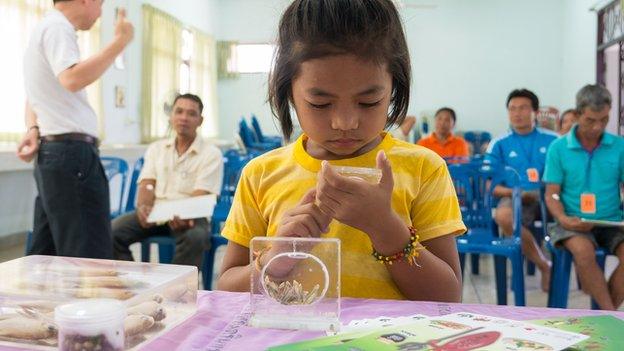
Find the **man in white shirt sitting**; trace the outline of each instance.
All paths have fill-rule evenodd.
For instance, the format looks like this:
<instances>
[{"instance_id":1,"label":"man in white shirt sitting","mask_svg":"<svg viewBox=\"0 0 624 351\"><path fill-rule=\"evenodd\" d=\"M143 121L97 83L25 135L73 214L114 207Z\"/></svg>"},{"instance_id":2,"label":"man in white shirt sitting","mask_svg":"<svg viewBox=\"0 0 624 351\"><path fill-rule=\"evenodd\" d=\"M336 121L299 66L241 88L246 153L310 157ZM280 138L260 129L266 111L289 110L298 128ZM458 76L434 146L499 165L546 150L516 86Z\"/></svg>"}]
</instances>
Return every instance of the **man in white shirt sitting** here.
<instances>
[{"instance_id":1,"label":"man in white shirt sitting","mask_svg":"<svg viewBox=\"0 0 624 351\"><path fill-rule=\"evenodd\" d=\"M144 165L139 178L137 209L114 220L112 224L113 230L114 258L120 260L133 260L129 247L133 243L141 241L151 236L172 236L176 243L175 252L172 263L200 266L203 252L210 244L210 228L207 218L184 220L176 218L164 224L147 223L147 219L156 200L171 200L211 194L219 194L223 176L223 158L219 149L201 138L197 131L203 121L202 114L203 104L200 98L191 94L176 96L170 120L171 127L176 133L175 137L155 142L148 147L144 159Z\"/></svg>"}]
</instances>

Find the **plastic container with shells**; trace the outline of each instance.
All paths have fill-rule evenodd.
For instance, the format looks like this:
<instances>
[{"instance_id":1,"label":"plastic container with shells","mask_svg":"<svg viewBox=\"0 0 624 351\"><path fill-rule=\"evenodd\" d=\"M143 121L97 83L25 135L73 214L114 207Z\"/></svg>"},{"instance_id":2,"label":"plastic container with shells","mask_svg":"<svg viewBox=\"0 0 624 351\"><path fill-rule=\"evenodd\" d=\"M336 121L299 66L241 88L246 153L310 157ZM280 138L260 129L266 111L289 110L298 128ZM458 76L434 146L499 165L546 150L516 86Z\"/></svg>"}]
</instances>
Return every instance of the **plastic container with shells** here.
<instances>
[{"instance_id":1,"label":"plastic container with shells","mask_svg":"<svg viewBox=\"0 0 624 351\"><path fill-rule=\"evenodd\" d=\"M0 284L0 345L21 347L33 350L55 350L58 346L57 336L58 327L54 318L54 311L57 306L93 298L115 299L124 303L127 314L124 321L125 349L135 349L182 322L194 314L196 310L198 276L197 267L120 261L44 256L27 256L0 264L0 276L3 280Z\"/></svg>"},{"instance_id":2,"label":"plastic container with shells","mask_svg":"<svg viewBox=\"0 0 624 351\"><path fill-rule=\"evenodd\" d=\"M251 317L249 322L250 326L271 328L336 331L340 324L340 243L339 239L318 238L256 237L251 241L250 256L255 268L252 270L250 296Z\"/></svg>"}]
</instances>

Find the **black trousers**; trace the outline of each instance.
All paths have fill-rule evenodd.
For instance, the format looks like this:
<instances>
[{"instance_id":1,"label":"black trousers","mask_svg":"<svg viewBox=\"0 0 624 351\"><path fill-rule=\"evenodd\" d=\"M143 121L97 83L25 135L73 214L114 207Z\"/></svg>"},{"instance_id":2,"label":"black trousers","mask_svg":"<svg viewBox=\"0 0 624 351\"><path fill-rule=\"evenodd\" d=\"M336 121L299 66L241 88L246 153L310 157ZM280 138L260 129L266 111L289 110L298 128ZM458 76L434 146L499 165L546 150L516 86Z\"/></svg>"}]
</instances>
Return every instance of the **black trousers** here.
<instances>
[{"instance_id":1,"label":"black trousers","mask_svg":"<svg viewBox=\"0 0 624 351\"><path fill-rule=\"evenodd\" d=\"M195 219L194 227L183 231L173 232L168 225L158 225L147 228L141 227L137 217L136 212L132 211L113 220L112 226L114 247L114 259L119 260L134 260L128 246L136 242L139 242L151 236L170 236L175 239L175 249L172 264L192 265L197 266L199 270L201 265L204 251L210 249L210 224L205 218Z\"/></svg>"},{"instance_id":2,"label":"black trousers","mask_svg":"<svg viewBox=\"0 0 624 351\"><path fill-rule=\"evenodd\" d=\"M92 258L112 259L112 246L109 191L108 181L99 158L99 150L93 145L79 141L63 141L59 142L43 142L40 146L35 165L34 175L39 193L35 201L35 209L32 246L28 250L28 255L53 255Z\"/></svg>"}]
</instances>

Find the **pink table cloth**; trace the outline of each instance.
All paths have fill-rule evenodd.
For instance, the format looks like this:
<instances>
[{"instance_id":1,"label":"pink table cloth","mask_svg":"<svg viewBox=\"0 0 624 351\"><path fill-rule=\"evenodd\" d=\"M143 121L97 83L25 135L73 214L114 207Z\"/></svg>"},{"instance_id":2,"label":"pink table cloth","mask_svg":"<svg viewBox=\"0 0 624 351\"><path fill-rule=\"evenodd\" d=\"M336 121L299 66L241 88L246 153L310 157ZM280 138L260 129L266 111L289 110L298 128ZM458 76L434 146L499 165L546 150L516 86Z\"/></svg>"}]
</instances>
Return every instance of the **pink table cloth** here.
<instances>
[{"instance_id":1,"label":"pink table cloth","mask_svg":"<svg viewBox=\"0 0 624 351\"><path fill-rule=\"evenodd\" d=\"M234 293L214 291L200 291L198 298L198 311L193 317L141 348L142 350L157 351L182 350L186 351L205 350L263 350L269 347L317 337L324 336L323 332L317 332L253 328L247 326L249 294L245 293ZM374 318L380 315L394 317L416 314L434 316L458 312L468 312L519 320L541 319L550 317L581 316L608 314L624 319L624 312L608 312L588 310L560 309L488 305L423 302L342 298L341 322L345 324L354 319ZM0 346L0 351L19 350Z\"/></svg>"},{"instance_id":2,"label":"pink table cloth","mask_svg":"<svg viewBox=\"0 0 624 351\"><path fill-rule=\"evenodd\" d=\"M249 301L249 295L245 293L209 292L200 292L198 300L198 312L194 317L157 339L146 345L143 350L182 350L186 351L203 350L263 350L269 347L326 335L321 332L312 332L253 328L245 325L249 316L246 308ZM442 303L342 298L341 320L343 324L355 319L374 318L380 315L394 317L416 314L434 316L458 312L469 312L520 320L539 319L554 317L598 315L607 313L602 311L504 306L488 305ZM624 320L624 312L607 312Z\"/></svg>"}]
</instances>

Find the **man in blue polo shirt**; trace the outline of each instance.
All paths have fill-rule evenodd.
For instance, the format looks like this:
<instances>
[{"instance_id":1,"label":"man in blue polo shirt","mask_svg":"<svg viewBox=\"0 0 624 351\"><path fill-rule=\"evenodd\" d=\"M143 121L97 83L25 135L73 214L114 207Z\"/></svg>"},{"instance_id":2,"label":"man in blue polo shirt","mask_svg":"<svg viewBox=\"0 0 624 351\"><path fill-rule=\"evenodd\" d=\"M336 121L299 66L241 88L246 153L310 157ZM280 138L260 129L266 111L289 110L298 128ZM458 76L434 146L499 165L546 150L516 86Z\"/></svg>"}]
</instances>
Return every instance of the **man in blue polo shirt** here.
<instances>
[{"instance_id":1,"label":"man in blue polo shirt","mask_svg":"<svg viewBox=\"0 0 624 351\"><path fill-rule=\"evenodd\" d=\"M491 142L486 154L486 161L503 166L509 166L516 170L520 176L520 186L523 191L522 196L522 249L527 258L537 266L541 273L541 284L542 290L547 291L549 287L550 273L550 262L544 255L539 245L528 228L540 214L539 197L540 183L545 164L546 153L549 146L557 137L555 133L538 128L534 125L535 115L539 108L539 99L534 93L526 89L519 89L511 92L507 99L507 107L511 130ZM512 192L513 180L510 179L495 188L493 193L499 200L495 215L495 221L501 229L504 235L513 235L513 216L511 196Z\"/></svg>"},{"instance_id":2,"label":"man in blue polo shirt","mask_svg":"<svg viewBox=\"0 0 624 351\"><path fill-rule=\"evenodd\" d=\"M595 226L580 219L587 219L613 221L622 221L620 186L624 181L624 139L605 132L612 101L610 93L605 87L598 85L587 85L580 90L576 97L578 110L580 117L577 125L565 136L554 142L548 151L546 169L544 180L547 184L546 191L546 201L548 208L558 223L550 231L552 244L563 246L572 253L583 290L591 296L603 310L616 310L624 300L624 227ZM607 283L596 261L595 246L605 247L611 254L617 255L620 263Z\"/></svg>"}]
</instances>

